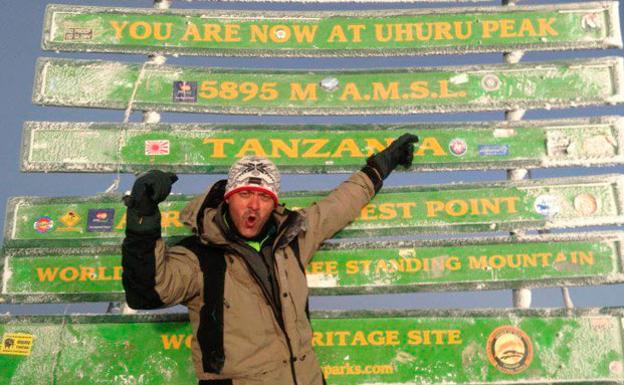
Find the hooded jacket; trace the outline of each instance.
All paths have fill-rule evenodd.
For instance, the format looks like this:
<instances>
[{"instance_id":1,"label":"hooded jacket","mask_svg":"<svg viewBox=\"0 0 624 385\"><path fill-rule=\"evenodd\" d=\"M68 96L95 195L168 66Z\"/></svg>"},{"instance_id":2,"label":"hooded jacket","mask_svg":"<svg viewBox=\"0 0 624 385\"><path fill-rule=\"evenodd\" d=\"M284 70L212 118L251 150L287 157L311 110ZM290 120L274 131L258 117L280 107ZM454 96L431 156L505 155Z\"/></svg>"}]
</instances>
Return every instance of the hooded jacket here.
<instances>
[{"instance_id":1,"label":"hooded jacket","mask_svg":"<svg viewBox=\"0 0 624 385\"><path fill-rule=\"evenodd\" d=\"M300 210L290 210L280 204L272 213L276 229L268 249L254 250L229 229L223 218L223 202L216 207L206 203L212 199L210 192L193 199L182 212L181 219L196 234L167 249L159 232L146 233L127 230L122 249L123 281L128 306L137 309L150 309L181 304L187 305L193 333L192 344L192 357L198 379L217 384L253 385L322 385L324 382L316 356L312 348L312 331L308 316L308 290L305 272L305 267L321 244L356 218L376 192L369 175L358 171L320 201ZM270 253L274 264L272 273L277 284L278 295L272 296L261 276L259 264L262 260L261 252Z\"/></svg>"}]
</instances>

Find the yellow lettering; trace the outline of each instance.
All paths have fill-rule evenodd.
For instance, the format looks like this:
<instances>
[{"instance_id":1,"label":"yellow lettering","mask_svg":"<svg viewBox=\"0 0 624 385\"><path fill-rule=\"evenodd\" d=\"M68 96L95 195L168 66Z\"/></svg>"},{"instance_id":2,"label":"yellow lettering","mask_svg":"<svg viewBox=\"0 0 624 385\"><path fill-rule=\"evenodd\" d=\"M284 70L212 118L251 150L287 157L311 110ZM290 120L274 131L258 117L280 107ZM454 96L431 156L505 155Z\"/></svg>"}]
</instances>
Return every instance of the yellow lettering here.
<instances>
[{"instance_id":1,"label":"yellow lettering","mask_svg":"<svg viewBox=\"0 0 624 385\"><path fill-rule=\"evenodd\" d=\"M426 202L427 212L427 216L429 217L433 217L437 216L437 212L443 210L444 208L444 202L440 201L428 201Z\"/></svg>"},{"instance_id":2,"label":"yellow lettering","mask_svg":"<svg viewBox=\"0 0 624 385\"><path fill-rule=\"evenodd\" d=\"M431 151L433 156L443 156L447 155L447 154L439 143L435 137L426 137L422 139L422 143L418 145L418 147L414 154L416 156L424 156L426 151Z\"/></svg>"},{"instance_id":3,"label":"yellow lettering","mask_svg":"<svg viewBox=\"0 0 624 385\"><path fill-rule=\"evenodd\" d=\"M346 274L351 274L349 275L356 274L359 272L358 264L358 261L352 260L348 260L345 265L346 269Z\"/></svg>"},{"instance_id":4,"label":"yellow lettering","mask_svg":"<svg viewBox=\"0 0 624 385\"><path fill-rule=\"evenodd\" d=\"M373 154L374 153L379 152L383 150L395 140L394 138L387 138L385 139L386 143L385 145L383 144L378 140L374 138L369 138L365 139L367 154L365 155L369 156Z\"/></svg>"},{"instance_id":5,"label":"yellow lettering","mask_svg":"<svg viewBox=\"0 0 624 385\"><path fill-rule=\"evenodd\" d=\"M593 252L589 251L589 252L578 251L578 253L574 251L575 256L578 255L580 259L580 264L585 264L594 265L595 262Z\"/></svg>"},{"instance_id":6,"label":"yellow lettering","mask_svg":"<svg viewBox=\"0 0 624 385\"><path fill-rule=\"evenodd\" d=\"M290 83L291 93L290 100L296 101L297 100L301 101L302 100L310 100L317 101L317 83L310 83L305 85L305 90L300 83Z\"/></svg>"},{"instance_id":7,"label":"yellow lettering","mask_svg":"<svg viewBox=\"0 0 624 385\"><path fill-rule=\"evenodd\" d=\"M142 21L138 21L131 24L129 28L129 36L133 39L138 40L142 40L146 39L150 37L152 33L152 29L150 24L146 22Z\"/></svg>"},{"instance_id":8,"label":"yellow lettering","mask_svg":"<svg viewBox=\"0 0 624 385\"><path fill-rule=\"evenodd\" d=\"M457 39L461 40L465 40L469 38L472 34L472 28L473 22L471 21L462 22L458 21L454 21L454 26L456 34ZM466 32L462 31L462 24L466 24Z\"/></svg>"},{"instance_id":9,"label":"yellow lettering","mask_svg":"<svg viewBox=\"0 0 624 385\"><path fill-rule=\"evenodd\" d=\"M527 36L533 37L537 36L537 32L536 32L532 22L530 19L523 19L519 30L518 32L518 36L522 37Z\"/></svg>"},{"instance_id":10,"label":"yellow lettering","mask_svg":"<svg viewBox=\"0 0 624 385\"><path fill-rule=\"evenodd\" d=\"M428 97L430 94L428 81L415 81L410 83L410 90L411 92L410 97L413 99L422 99Z\"/></svg>"},{"instance_id":11,"label":"yellow lettering","mask_svg":"<svg viewBox=\"0 0 624 385\"><path fill-rule=\"evenodd\" d=\"M351 24L347 26L347 28L351 33L352 37L351 41L354 42L361 42L361 31L367 27L363 24Z\"/></svg>"},{"instance_id":12,"label":"yellow lettering","mask_svg":"<svg viewBox=\"0 0 624 385\"><path fill-rule=\"evenodd\" d=\"M163 23L157 22L158 23L154 23L153 34L154 32L154 38L157 40L161 41L166 40L171 38L172 28L172 23L164 23L164 25L166 29L165 28L164 34L162 30L163 24Z\"/></svg>"},{"instance_id":13,"label":"yellow lettering","mask_svg":"<svg viewBox=\"0 0 624 385\"><path fill-rule=\"evenodd\" d=\"M435 29L435 35L434 39L437 40L452 40L453 38L450 31L451 31L451 24L447 22L436 22L434 23Z\"/></svg>"},{"instance_id":14,"label":"yellow lettering","mask_svg":"<svg viewBox=\"0 0 624 385\"><path fill-rule=\"evenodd\" d=\"M472 269L486 269L487 267L487 256L483 255L478 258L475 256L469 256L469 268Z\"/></svg>"},{"instance_id":15,"label":"yellow lettering","mask_svg":"<svg viewBox=\"0 0 624 385\"><path fill-rule=\"evenodd\" d=\"M350 97L351 98L355 101L359 101L362 100L362 96L360 94L356 84L352 82L347 82L349 83L346 83L343 91L339 99L344 101L345 100Z\"/></svg>"},{"instance_id":16,"label":"yellow lettering","mask_svg":"<svg viewBox=\"0 0 624 385\"><path fill-rule=\"evenodd\" d=\"M387 42L391 40L392 38L392 28L391 30L392 25L390 24L376 24L374 25L375 29L375 39L380 42ZM385 28L385 34L384 31L384 26Z\"/></svg>"},{"instance_id":17,"label":"yellow lettering","mask_svg":"<svg viewBox=\"0 0 624 385\"><path fill-rule=\"evenodd\" d=\"M271 157L279 158L281 156L279 152L281 151L286 157L291 158L298 158L298 145L301 139L290 139L290 147L283 141L279 139L270 139L272 151L271 149Z\"/></svg>"},{"instance_id":18,"label":"yellow lettering","mask_svg":"<svg viewBox=\"0 0 624 385\"><path fill-rule=\"evenodd\" d=\"M247 153L251 152L252 155L267 157L267 153L266 152L260 143L258 139L247 139L243 145L240 150L235 156L238 157L244 157Z\"/></svg>"},{"instance_id":19,"label":"yellow lettering","mask_svg":"<svg viewBox=\"0 0 624 385\"><path fill-rule=\"evenodd\" d=\"M60 268L57 267L53 268L36 268L37 275L40 282L42 282L46 281L50 282L54 281L59 269Z\"/></svg>"},{"instance_id":20,"label":"yellow lettering","mask_svg":"<svg viewBox=\"0 0 624 385\"><path fill-rule=\"evenodd\" d=\"M125 211L121 218L119 222L115 227L116 230L121 230L125 228L126 224L126 217L127 213L126 215Z\"/></svg>"},{"instance_id":21,"label":"yellow lettering","mask_svg":"<svg viewBox=\"0 0 624 385\"><path fill-rule=\"evenodd\" d=\"M90 280L94 280L95 276L95 269L96 268L92 267L81 266L80 269L80 278L79 280L85 282L83 281Z\"/></svg>"},{"instance_id":22,"label":"yellow lettering","mask_svg":"<svg viewBox=\"0 0 624 385\"><path fill-rule=\"evenodd\" d=\"M520 198L516 196L517 197L504 197L498 198L502 203L506 203L507 205L507 213L511 214L517 212L516 203Z\"/></svg>"},{"instance_id":23,"label":"yellow lettering","mask_svg":"<svg viewBox=\"0 0 624 385\"><path fill-rule=\"evenodd\" d=\"M558 32L552 27L552 25L556 20L555 18L551 18L547 20L543 18L539 18L541 19L538 19L539 27L539 35L542 36L548 36L546 35L554 36L558 36Z\"/></svg>"},{"instance_id":24,"label":"yellow lettering","mask_svg":"<svg viewBox=\"0 0 624 385\"><path fill-rule=\"evenodd\" d=\"M396 206L402 209L402 218L407 219L413 218L412 217L411 208L415 208L417 203L413 202L405 202L403 203L396 203Z\"/></svg>"},{"instance_id":25,"label":"yellow lettering","mask_svg":"<svg viewBox=\"0 0 624 385\"><path fill-rule=\"evenodd\" d=\"M164 334L160 336L165 350L172 350L170 349L178 350L182 347L182 342L192 336L187 336L182 334L176 335L166 335Z\"/></svg>"},{"instance_id":26,"label":"yellow lettering","mask_svg":"<svg viewBox=\"0 0 624 385\"><path fill-rule=\"evenodd\" d=\"M161 214L161 224L162 228L167 228L171 226L179 228L184 226L183 225L179 220L180 212L178 211L163 211Z\"/></svg>"},{"instance_id":27,"label":"yellow lettering","mask_svg":"<svg viewBox=\"0 0 624 385\"><path fill-rule=\"evenodd\" d=\"M105 266L99 266L98 268L97 279L100 281L110 281L114 278L112 276L108 275L109 276L106 275L107 269Z\"/></svg>"},{"instance_id":28,"label":"yellow lettering","mask_svg":"<svg viewBox=\"0 0 624 385\"><path fill-rule=\"evenodd\" d=\"M219 35L221 31L221 26L218 24L205 24L203 25L204 29L204 34L203 41L207 41L222 42L222 38Z\"/></svg>"},{"instance_id":29,"label":"yellow lettering","mask_svg":"<svg viewBox=\"0 0 624 385\"><path fill-rule=\"evenodd\" d=\"M79 274L79 270L73 267L66 267L61 270L59 276L62 281L69 282L74 281L78 278Z\"/></svg>"},{"instance_id":30,"label":"yellow lettering","mask_svg":"<svg viewBox=\"0 0 624 385\"><path fill-rule=\"evenodd\" d=\"M503 38L511 38L517 36L514 32L515 24L515 20L509 19L501 19L503 20L499 20L500 30L500 37Z\"/></svg>"},{"instance_id":31,"label":"yellow lettering","mask_svg":"<svg viewBox=\"0 0 624 385\"><path fill-rule=\"evenodd\" d=\"M224 41L227 42L239 42L242 40L239 36L240 29L240 25L236 24L227 24L223 27L225 27L224 33Z\"/></svg>"},{"instance_id":32,"label":"yellow lettering","mask_svg":"<svg viewBox=\"0 0 624 385\"><path fill-rule=\"evenodd\" d=\"M315 35L318 29L319 25L293 25L293 29L296 41L299 43L305 42L310 43L314 41Z\"/></svg>"},{"instance_id":33,"label":"yellow lettering","mask_svg":"<svg viewBox=\"0 0 624 385\"><path fill-rule=\"evenodd\" d=\"M260 26L253 24L251 25L250 26L250 41L252 42L256 42L259 40L263 43L267 43L268 41L268 27L269 26L265 25Z\"/></svg>"},{"instance_id":34,"label":"yellow lettering","mask_svg":"<svg viewBox=\"0 0 624 385\"><path fill-rule=\"evenodd\" d=\"M119 22L115 21L110 21L111 26L112 26L115 31L115 38L120 40L123 36L123 32L129 22L125 20L121 25Z\"/></svg>"},{"instance_id":35,"label":"yellow lettering","mask_svg":"<svg viewBox=\"0 0 624 385\"><path fill-rule=\"evenodd\" d=\"M331 31L327 41L332 44L335 40L338 40L338 42L346 42L348 41L344 31L341 25L334 25Z\"/></svg>"},{"instance_id":36,"label":"yellow lettering","mask_svg":"<svg viewBox=\"0 0 624 385\"><path fill-rule=\"evenodd\" d=\"M360 219L363 220L372 220L376 219L376 216L374 216L376 205L372 204L368 204L362 208L360 214Z\"/></svg>"},{"instance_id":37,"label":"yellow lettering","mask_svg":"<svg viewBox=\"0 0 624 385\"><path fill-rule=\"evenodd\" d=\"M391 100L399 99L398 82L390 82L387 88L385 88L384 84L379 82L372 82L373 92L373 100L382 100L393 99Z\"/></svg>"},{"instance_id":38,"label":"yellow lettering","mask_svg":"<svg viewBox=\"0 0 624 385\"><path fill-rule=\"evenodd\" d=\"M193 41L201 41L202 39L199 31L197 26L193 23L188 23L184 34L181 39L183 41L188 41L190 37Z\"/></svg>"},{"instance_id":39,"label":"yellow lettering","mask_svg":"<svg viewBox=\"0 0 624 385\"><path fill-rule=\"evenodd\" d=\"M379 213L380 211L379 219L386 220L392 219L396 217L397 215L396 208L395 210L394 204L390 203L383 203L379 205Z\"/></svg>"},{"instance_id":40,"label":"yellow lettering","mask_svg":"<svg viewBox=\"0 0 624 385\"><path fill-rule=\"evenodd\" d=\"M485 38L491 38L493 33L499 30L499 24L497 21L493 20L485 20L481 23L483 24L482 31L482 37Z\"/></svg>"},{"instance_id":41,"label":"yellow lettering","mask_svg":"<svg viewBox=\"0 0 624 385\"><path fill-rule=\"evenodd\" d=\"M364 157L364 155L358 147L353 139L342 139L337 148L331 156L335 158L342 158L344 152L349 152L351 157Z\"/></svg>"},{"instance_id":42,"label":"yellow lettering","mask_svg":"<svg viewBox=\"0 0 624 385\"><path fill-rule=\"evenodd\" d=\"M456 200L451 200L446 203L445 208L446 212L450 215L456 217L465 215L468 211L468 206L465 200L454 199Z\"/></svg>"},{"instance_id":43,"label":"yellow lettering","mask_svg":"<svg viewBox=\"0 0 624 385\"><path fill-rule=\"evenodd\" d=\"M310 148L307 149L302 155L303 158L322 158L330 156L330 152L326 152L320 153L319 151L330 141L327 139L304 139L303 142L304 145L311 144Z\"/></svg>"},{"instance_id":44,"label":"yellow lettering","mask_svg":"<svg viewBox=\"0 0 624 385\"><path fill-rule=\"evenodd\" d=\"M212 154L208 157L215 158L224 158L226 157L224 149L225 144L234 144L234 139L229 139L209 138L203 138L203 144L210 144L214 145Z\"/></svg>"}]
</instances>

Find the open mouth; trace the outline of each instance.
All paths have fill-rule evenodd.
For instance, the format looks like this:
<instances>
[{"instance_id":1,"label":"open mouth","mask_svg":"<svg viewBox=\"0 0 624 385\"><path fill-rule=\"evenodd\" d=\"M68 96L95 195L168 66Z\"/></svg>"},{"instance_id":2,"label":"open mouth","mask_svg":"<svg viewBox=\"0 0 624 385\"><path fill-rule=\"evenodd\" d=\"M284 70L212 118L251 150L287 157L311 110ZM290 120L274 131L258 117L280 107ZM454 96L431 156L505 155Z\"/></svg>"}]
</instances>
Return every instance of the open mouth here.
<instances>
[{"instance_id":1,"label":"open mouth","mask_svg":"<svg viewBox=\"0 0 624 385\"><path fill-rule=\"evenodd\" d=\"M250 228L254 226L257 222L258 219L256 215L255 214L251 214L249 215L248 215L245 221L245 223L246 227Z\"/></svg>"}]
</instances>

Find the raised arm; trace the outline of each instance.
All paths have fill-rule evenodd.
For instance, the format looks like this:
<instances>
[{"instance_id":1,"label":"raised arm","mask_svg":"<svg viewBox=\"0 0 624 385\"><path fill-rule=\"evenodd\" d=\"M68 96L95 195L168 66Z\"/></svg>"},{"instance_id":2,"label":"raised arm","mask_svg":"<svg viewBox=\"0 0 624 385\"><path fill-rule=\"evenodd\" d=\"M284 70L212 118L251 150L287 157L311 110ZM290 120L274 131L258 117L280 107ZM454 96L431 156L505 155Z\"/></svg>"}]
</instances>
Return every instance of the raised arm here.
<instances>
[{"instance_id":1,"label":"raised arm","mask_svg":"<svg viewBox=\"0 0 624 385\"><path fill-rule=\"evenodd\" d=\"M413 161L414 143L418 142L418 137L411 134L404 134L382 151L369 157L366 164L360 171L355 173L346 181L342 183L326 197L320 201L303 210L307 220L307 228L300 240L301 257L304 263L308 263L314 253L323 241L331 237L359 216L361 210L374 196L382 187L384 179L399 165L409 167Z\"/></svg>"},{"instance_id":2,"label":"raised arm","mask_svg":"<svg viewBox=\"0 0 624 385\"><path fill-rule=\"evenodd\" d=\"M126 301L132 309L152 309L186 302L199 293L199 282L197 278L200 270L197 259L187 248L175 247L167 250L161 236L161 217L158 204L166 199L171 190L171 186L178 178L173 174L155 170L151 170L139 176L135 182L131 194L123 198L127 208L126 236L122 245L122 264L123 268L122 281L126 296Z\"/></svg>"}]
</instances>

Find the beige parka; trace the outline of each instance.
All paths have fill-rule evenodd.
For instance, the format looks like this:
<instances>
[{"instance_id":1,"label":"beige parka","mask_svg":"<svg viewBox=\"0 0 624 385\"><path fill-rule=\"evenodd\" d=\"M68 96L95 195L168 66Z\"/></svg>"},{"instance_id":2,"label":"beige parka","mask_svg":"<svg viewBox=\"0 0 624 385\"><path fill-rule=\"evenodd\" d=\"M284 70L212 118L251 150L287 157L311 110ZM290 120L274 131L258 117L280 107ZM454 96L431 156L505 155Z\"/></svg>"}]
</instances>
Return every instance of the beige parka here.
<instances>
[{"instance_id":1,"label":"beige parka","mask_svg":"<svg viewBox=\"0 0 624 385\"><path fill-rule=\"evenodd\" d=\"M272 212L279 231L273 246L276 279L278 283L282 322L279 321L244 257L244 246L232 242L219 226L220 208L207 208L199 212L207 194L194 198L182 212L181 219L196 232L200 229L199 239L204 244L225 249L225 275L223 285L223 351L225 360L219 373L206 372L202 364L202 347L197 338L201 320L200 312L205 303L205 276L200 265L200 256L181 244L167 249L161 238L156 242L155 263L155 289L164 305L185 304L188 309L193 332L192 357L199 380L230 380L233 385L320 385L324 383L318 361L312 347L312 330L307 314L308 289L304 268L322 243L357 218L361 210L375 194L373 184L365 173L357 172L320 201L298 211L290 211L281 204Z\"/></svg>"}]
</instances>

